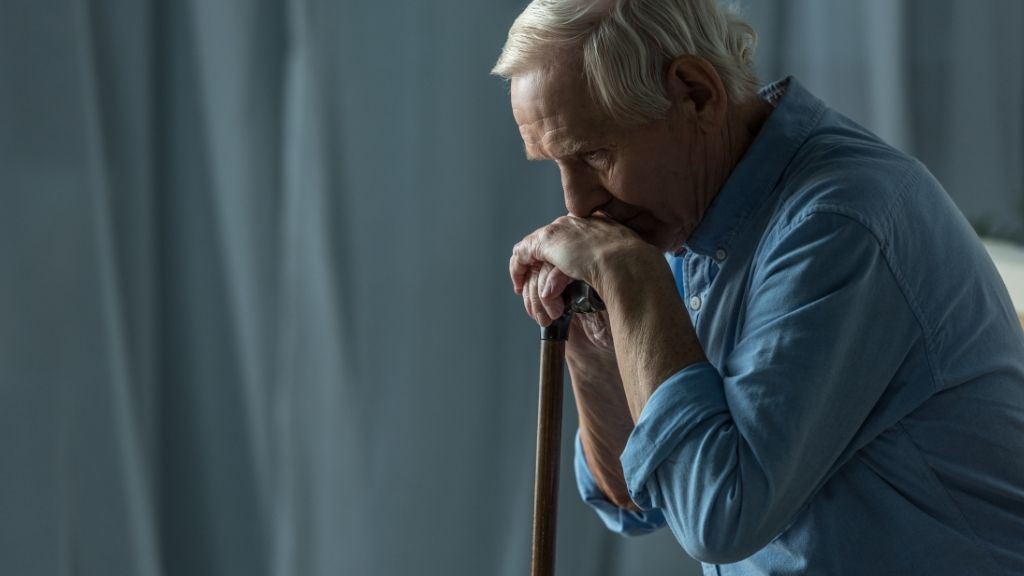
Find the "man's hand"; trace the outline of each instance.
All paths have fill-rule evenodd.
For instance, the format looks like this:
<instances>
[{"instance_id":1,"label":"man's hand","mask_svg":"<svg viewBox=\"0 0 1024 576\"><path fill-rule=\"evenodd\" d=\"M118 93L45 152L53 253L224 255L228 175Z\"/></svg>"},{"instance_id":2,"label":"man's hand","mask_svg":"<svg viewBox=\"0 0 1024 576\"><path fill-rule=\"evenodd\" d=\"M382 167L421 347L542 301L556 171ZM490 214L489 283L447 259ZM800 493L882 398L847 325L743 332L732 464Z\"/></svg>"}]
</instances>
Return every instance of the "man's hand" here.
<instances>
[{"instance_id":1,"label":"man's hand","mask_svg":"<svg viewBox=\"0 0 1024 576\"><path fill-rule=\"evenodd\" d=\"M626 259L633 252L655 250L630 229L614 221L601 212L589 218L564 216L530 234L515 245L510 261L510 273L515 291L523 297L525 310L542 326L546 326L565 312L561 294L574 278L588 283L601 295L601 269L611 261Z\"/></svg>"},{"instance_id":2,"label":"man's hand","mask_svg":"<svg viewBox=\"0 0 1024 576\"><path fill-rule=\"evenodd\" d=\"M565 352L579 414L581 443L594 479L610 501L621 507L635 509L627 491L619 458L647 399L664 378L689 363L703 358L663 256L628 228L600 213L590 218L563 217L527 236L515 246L510 262L510 273L516 293L522 294L527 312L543 327L565 312L561 294L573 278L589 283L605 301L607 312L574 316ZM689 335L690 343L682 342Z\"/></svg>"},{"instance_id":3,"label":"man's hand","mask_svg":"<svg viewBox=\"0 0 1024 576\"><path fill-rule=\"evenodd\" d=\"M613 337L615 355L632 419L636 421L650 396L665 379L688 365L705 360L666 262L657 249L644 241L633 231L600 212L589 218L565 216L527 236L514 247L510 263L510 273L516 292L522 295L527 312L541 325L547 325L565 311L559 295L573 279L583 280L591 285L604 300Z\"/></svg>"}]
</instances>

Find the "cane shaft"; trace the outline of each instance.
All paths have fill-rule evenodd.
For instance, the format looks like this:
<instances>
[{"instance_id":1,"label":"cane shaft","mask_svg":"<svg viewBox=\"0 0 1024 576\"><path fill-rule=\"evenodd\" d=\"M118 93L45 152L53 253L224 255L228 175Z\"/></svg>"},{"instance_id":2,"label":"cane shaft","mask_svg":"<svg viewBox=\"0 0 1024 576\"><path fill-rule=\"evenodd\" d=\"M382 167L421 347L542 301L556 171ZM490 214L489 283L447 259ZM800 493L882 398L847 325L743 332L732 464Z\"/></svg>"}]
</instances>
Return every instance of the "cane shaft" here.
<instances>
[{"instance_id":1,"label":"cane shaft","mask_svg":"<svg viewBox=\"0 0 1024 576\"><path fill-rule=\"evenodd\" d=\"M542 340L540 358L540 390L538 408L538 428L536 458L531 576L553 576L554 569L561 434L561 419L563 396L564 340Z\"/></svg>"}]
</instances>

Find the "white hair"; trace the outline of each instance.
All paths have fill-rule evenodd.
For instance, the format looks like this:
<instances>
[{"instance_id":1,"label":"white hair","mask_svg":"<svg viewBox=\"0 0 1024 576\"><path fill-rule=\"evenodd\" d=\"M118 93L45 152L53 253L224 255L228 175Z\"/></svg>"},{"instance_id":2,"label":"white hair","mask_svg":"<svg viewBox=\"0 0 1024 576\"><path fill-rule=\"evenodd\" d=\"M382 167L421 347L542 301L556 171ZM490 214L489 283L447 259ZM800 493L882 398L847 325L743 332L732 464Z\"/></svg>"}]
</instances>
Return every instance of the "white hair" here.
<instances>
[{"instance_id":1,"label":"white hair","mask_svg":"<svg viewBox=\"0 0 1024 576\"><path fill-rule=\"evenodd\" d=\"M731 101L742 104L756 95L759 85L753 69L753 55L757 37L752 27L740 19L735 9L712 0L533 0L514 22L492 74L509 79L551 64L556 53L581 52L583 72L592 96L612 118L624 124L640 124L664 116L670 107L666 92L664 75L670 62L680 55L694 55L705 59L715 68Z\"/></svg>"}]
</instances>

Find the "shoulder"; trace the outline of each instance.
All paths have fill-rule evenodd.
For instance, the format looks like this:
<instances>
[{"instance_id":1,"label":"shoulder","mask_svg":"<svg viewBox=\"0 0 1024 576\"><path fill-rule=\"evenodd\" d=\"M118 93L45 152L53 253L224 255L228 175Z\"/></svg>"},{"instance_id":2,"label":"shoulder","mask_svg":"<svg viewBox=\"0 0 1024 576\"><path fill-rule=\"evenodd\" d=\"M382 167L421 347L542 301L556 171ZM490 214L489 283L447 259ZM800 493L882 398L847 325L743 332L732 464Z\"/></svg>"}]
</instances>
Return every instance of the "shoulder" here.
<instances>
[{"instance_id":1,"label":"shoulder","mask_svg":"<svg viewBox=\"0 0 1024 576\"><path fill-rule=\"evenodd\" d=\"M887 144L867 130L832 110L828 110L818 127L811 133L790 162L779 181L777 203L768 234L786 234L813 215L835 215L856 222L883 243L889 236L903 204L912 196L918 202L921 193L946 195L941 187L919 161Z\"/></svg>"}]
</instances>

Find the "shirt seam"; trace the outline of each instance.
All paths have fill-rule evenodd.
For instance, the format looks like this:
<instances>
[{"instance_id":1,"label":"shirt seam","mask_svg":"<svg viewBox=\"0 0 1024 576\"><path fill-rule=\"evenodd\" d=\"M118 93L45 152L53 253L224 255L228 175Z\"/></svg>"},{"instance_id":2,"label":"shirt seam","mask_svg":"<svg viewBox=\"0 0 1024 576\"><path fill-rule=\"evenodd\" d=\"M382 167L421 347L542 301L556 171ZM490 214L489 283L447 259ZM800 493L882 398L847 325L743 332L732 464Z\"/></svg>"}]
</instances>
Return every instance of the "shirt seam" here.
<instances>
[{"instance_id":1,"label":"shirt seam","mask_svg":"<svg viewBox=\"0 0 1024 576\"><path fill-rule=\"evenodd\" d=\"M846 207L832 204L817 204L805 210L800 216L789 223L776 233L776 237L780 237L815 214L840 216L855 222L873 237L878 245L884 260L917 324L924 344L925 354L932 379L932 392L939 388L941 380L934 343L934 335L916 298L910 289L885 236L864 220L862 214ZM886 210L883 225L885 229L891 229L893 216L897 209L904 203L909 192L922 177L922 170L914 170L918 163L909 163L901 175L902 181L897 194Z\"/></svg>"},{"instance_id":2,"label":"shirt seam","mask_svg":"<svg viewBox=\"0 0 1024 576\"><path fill-rule=\"evenodd\" d=\"M880 244L887 263L920 327L928 366L932 376L932 392L938 390L942 381L938 361L938 357L934 342L934 328L929 325L916 296L911 290L897 261L896 254L890 250L890 243ZM897 196L890 205L887 211L885 224L889 232L893 230L894 213L905 203L911 189L919 183L924 173L923 167L918 162L912 162L906 167L903 176L910 176L904 179L904 183Z\"/></svg>"},{"instance_id":3,"label":"shirt seam","mask_svg":"<svg viewBox=\"0 0 1024 576\"><path fill-rule=\"evenodd\" d=\"M924 314L917 300L916 295L912 294L902 272L902 268L895 265L896 255L888 249L890 244L886 243L884 252L896 278L918 317L928 352L934 380L937 385L939 381L938 367L932 360L932 342L934 335L934 329L926 323ZM891 204L886 215L886 226L891 232L894 227L893 221L895 212L904 204L912 187L920 182L923 173L921 169L911 170L919 166L915 163L907 167L905 174L909 173L910 177L906 181L898 196Z\"/></svg>"}]
</instances>

